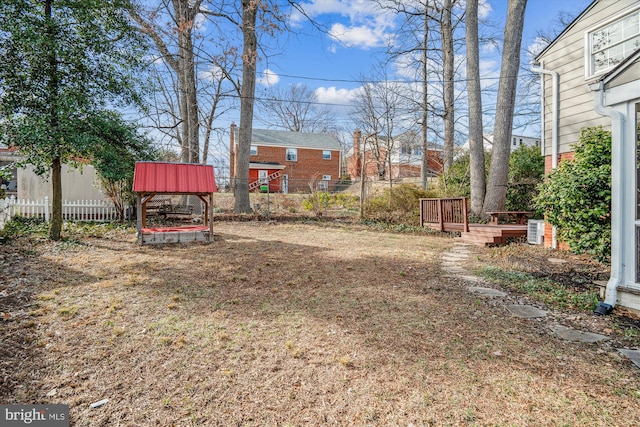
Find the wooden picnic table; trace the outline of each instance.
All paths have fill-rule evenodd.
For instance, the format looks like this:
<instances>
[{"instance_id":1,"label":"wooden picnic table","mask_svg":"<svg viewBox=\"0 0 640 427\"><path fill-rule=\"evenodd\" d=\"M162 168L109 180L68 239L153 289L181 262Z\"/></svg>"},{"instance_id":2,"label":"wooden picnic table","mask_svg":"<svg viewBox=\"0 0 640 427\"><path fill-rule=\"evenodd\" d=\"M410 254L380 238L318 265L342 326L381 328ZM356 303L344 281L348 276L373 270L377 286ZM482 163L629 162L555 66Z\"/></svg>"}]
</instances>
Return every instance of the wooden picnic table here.
<instances>
[{"instance_id":1,"label":"wooden picnic table","mask_svg":"<svg viewBox=\"0 0 640 427\"><path fill-rule=\"evenodd\" d=\"M490 217L490 225L498 225L501 216L509 217L514 219L516 224L526 224L528 219L534 213L529 211L497 211L493 212L486 212Z\"/></svg>"}]
</instances>

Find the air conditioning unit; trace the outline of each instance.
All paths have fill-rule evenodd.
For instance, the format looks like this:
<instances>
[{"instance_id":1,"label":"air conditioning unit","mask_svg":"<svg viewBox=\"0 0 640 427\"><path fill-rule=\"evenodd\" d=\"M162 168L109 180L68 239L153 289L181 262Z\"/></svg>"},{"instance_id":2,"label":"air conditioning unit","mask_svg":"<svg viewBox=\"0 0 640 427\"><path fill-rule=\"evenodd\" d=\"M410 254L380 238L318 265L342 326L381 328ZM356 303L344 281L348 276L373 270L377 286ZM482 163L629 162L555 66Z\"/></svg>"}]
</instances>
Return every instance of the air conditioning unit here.
<instances>
[{"instance_id":1,"label":"air conditioning unit","mask_svg":"<svg viewBox=\"0 0 640 427\"><path fill-rule=\"evenodd\" d=\"M539 245L543 244L544 238L544 220L529 220L528 223L527 239L529 244L534 244Z\"/></svg>"}]
</instances>

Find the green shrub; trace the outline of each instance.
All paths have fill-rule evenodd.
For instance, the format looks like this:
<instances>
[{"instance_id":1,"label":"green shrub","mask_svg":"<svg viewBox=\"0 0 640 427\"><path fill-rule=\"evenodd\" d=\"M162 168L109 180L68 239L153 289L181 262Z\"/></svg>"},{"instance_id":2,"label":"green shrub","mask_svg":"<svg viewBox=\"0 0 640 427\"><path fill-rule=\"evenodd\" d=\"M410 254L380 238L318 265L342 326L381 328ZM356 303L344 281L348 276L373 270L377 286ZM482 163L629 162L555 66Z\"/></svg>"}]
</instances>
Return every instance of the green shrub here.
<instances>
[{"instance_id":1,"label":"green shrub","mask_svg":"<svg viewBox=\"0 0 640 427\"><path fill-rule=\"evenodd\" d=\"M42 219L38 218L27 218L19 216L15 216L10 221L6 223L4 227L0 232L0 237L6 239L13 239L30 236L37 236L46 237L48 234L49 224Z\"/></svg>"},{"instance_id":2,"label":"green shrub","mask_svg":"<svg viewBox=\"0 0 640 427\"><path fill-rule=\"evenodd\" d=\"M379 221L389 223L394 223L419 226L420 211L419 213L419 199L423 198L436 197L435 192L422 189L414 185L402 184L386 190L381 194L367 200L365 204L365 219Z\"/></svg>"},{"instance_id":3,"label":"green shrub","mask_svg":"<svg viewBox=\"0 0 640 427\"><path fill-rule=\"evenodd\" d=\"M539 187L540 193L535 200L536 206L544 212L546 220L557 228L557 235L560 240L568 244L571 250L577 253L589 253L602 262L608 261L611 249L611 222L610 213L611 191L611 133L601 127L583 128L579 143L574 146L575 154L574 159L561 162L556 170L549 174L546 182Z\"/></svg>"},{"instance_id":4,"label":"green shrub","mask_svg":"<svg viewBox=\"0 0 640 427\"><path fill-rule=\"evenodd\" d=\"M544 158L540 153L540 147L535 147L522 146L512 152L510 158L508 184L505 205L506 210L521 211L535 211L533 200L538 192L537 187L543 181L544 173ZM438 197L470 197L470 156L468 150L456 159L447 172L441 175L437 185ZM491 157L491 153L485 153L485 179L488 175ZM541 216L540 211L536 215Z\"/></svg>"},{"instance_id":5,"label":"green shrub","mask_svg":"<svg viewBox=\"0 0 640 427\"><path fill-rule=\"evenodd\" d=\"M540 152L540 148L535 146L521 146L512 152L510 157L509 176L506 199L505 204L506 210L515 211L536 211L536 207L533 202L538 193L538 186L543 182L544 172L544 158ZM542 218L542 212L538 210L535 214L535 217Z\"/></svg>"}]
</instances>

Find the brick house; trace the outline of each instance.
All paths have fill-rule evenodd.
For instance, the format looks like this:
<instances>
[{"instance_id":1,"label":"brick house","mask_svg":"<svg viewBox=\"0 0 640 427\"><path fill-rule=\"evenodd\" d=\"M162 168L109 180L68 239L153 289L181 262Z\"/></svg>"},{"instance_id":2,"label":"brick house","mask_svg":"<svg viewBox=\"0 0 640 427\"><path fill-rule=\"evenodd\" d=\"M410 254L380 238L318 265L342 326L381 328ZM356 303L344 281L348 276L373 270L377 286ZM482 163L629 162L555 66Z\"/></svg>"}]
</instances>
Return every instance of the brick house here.
<instances>
[{"instance_id":1,"label":"brick house","mask_svg":"<svg viewBox=\"0 0 640 427\"><path fill-rule=\"evenodd\" d=\"M249 191L265 191L267 185L270 192L280 192L285 193L297 191L309 192L311 188L331 191L341 177L341 148L338 140L332 135L320 133L307 133L275 130L253 129L252 134L249 175ZM237 166L238 134L236 125L232 123L230 135L230 175L233 179L237 179L236 174Z\"/></svg>"},{"instance_id":2,"label":"brick house","mask_svg":"<svg viewBox=\"0 0 640 427\"><path fill-rule=\"evenodd\" d=\"M640 310L640 166L636 159L640 159L640 65L640 2L636 0L595 0L537 56L532 70L541 74L542 84L542 153L545 157L545 170L550 173L561 161L574 158L573 145L579 141L581 130L586 127L601 126L612 131L612 194L611 207L612 231L611 277L606 287L605 303L611 307L618 304ZM545 228L545 246L558 246L552 227L547 224Z\"/></svg>"},{"instance_id":3,"label":"brick house","mask_svg":"<svg viewBox=\"0 0 640 427\"><path fill-rule=\"evenodd\" d=\"M410 131L393 138L394 144L391 154L391 167L383 162L387 154L385 144L379 144L379 151L377 157L371 144L366 144L364 157L365 161L364 175L371 180L396 180L406 178L419 178L421 174L422 152L422 145L418 134ZM357 130L353 132L353 146L346 155L345 160L348 174L352 180L359 179L362 174L362 148L366 141L363 140L361 131ZM430 176L437 176L441 174L443 169L442 152L442 146L430 144L433 148L428 151L428 167Z\"/></svg>"}]
</instances>

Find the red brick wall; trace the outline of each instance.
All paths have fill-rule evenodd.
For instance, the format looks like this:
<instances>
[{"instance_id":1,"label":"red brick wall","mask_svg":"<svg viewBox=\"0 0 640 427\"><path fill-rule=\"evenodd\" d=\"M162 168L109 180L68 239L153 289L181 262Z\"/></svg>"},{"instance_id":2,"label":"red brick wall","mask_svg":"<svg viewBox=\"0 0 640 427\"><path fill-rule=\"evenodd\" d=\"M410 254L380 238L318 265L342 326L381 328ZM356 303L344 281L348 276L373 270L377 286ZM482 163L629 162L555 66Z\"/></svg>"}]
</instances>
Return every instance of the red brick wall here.
<instances>
[{"instance_id":1,"label":"red brick wall","mask_svg":"<svg viewBox=\"0 0 640 427\"><path fill-rule=\"evenodd\" d=\"M331 160L326 160L322 158L323 150L319 149L313 149L297 148L297 162L291 162L286 160L286 148L282 147L261 146L257 146L257 156L250 156L250 162L274 162L287 167L283 170L283 174L287 174L289 179L289 192L302 191L309 192L309 183L314 180L317 181L321 180L323 175L330 175L329 189L331 190L340 178L340 150L331 150Z\"/></svg>"},{"instance_id":2,"label":"red brick wall","mask_svg":"<svg viewBox=\"0 0 640 427\"><path fill-rule=\"evenodd\" d=\"M402 164L394 164L393 167L392 179L407 177L421 177L421 166ZM365 156L366 160L365 176L369 179L379 180L377 162L371 151L367 151ZM428 155L428 168L441 174L443 168L441 151L429 150ZM347 165L347 172L350 176L354 180L360 176L361 172L361 163L360 158L353 155L346 159ZM388 172L385 166L385 179L388 179Z\"/></svg>"},{"instance_id":3,"label":"red brick wall","mask_svg":"<svg viewBox=\"0 0 640 427\"><path fill-rule=\"evenodd\" d=\"M565 152L567 153L562 153L558 155L558 163L562 162L564 160L573 160L575 153L576 152ZM546 174L551 172L552 168L552 156L545 156L545 172Z\"/></svg>"}]
</instances>

